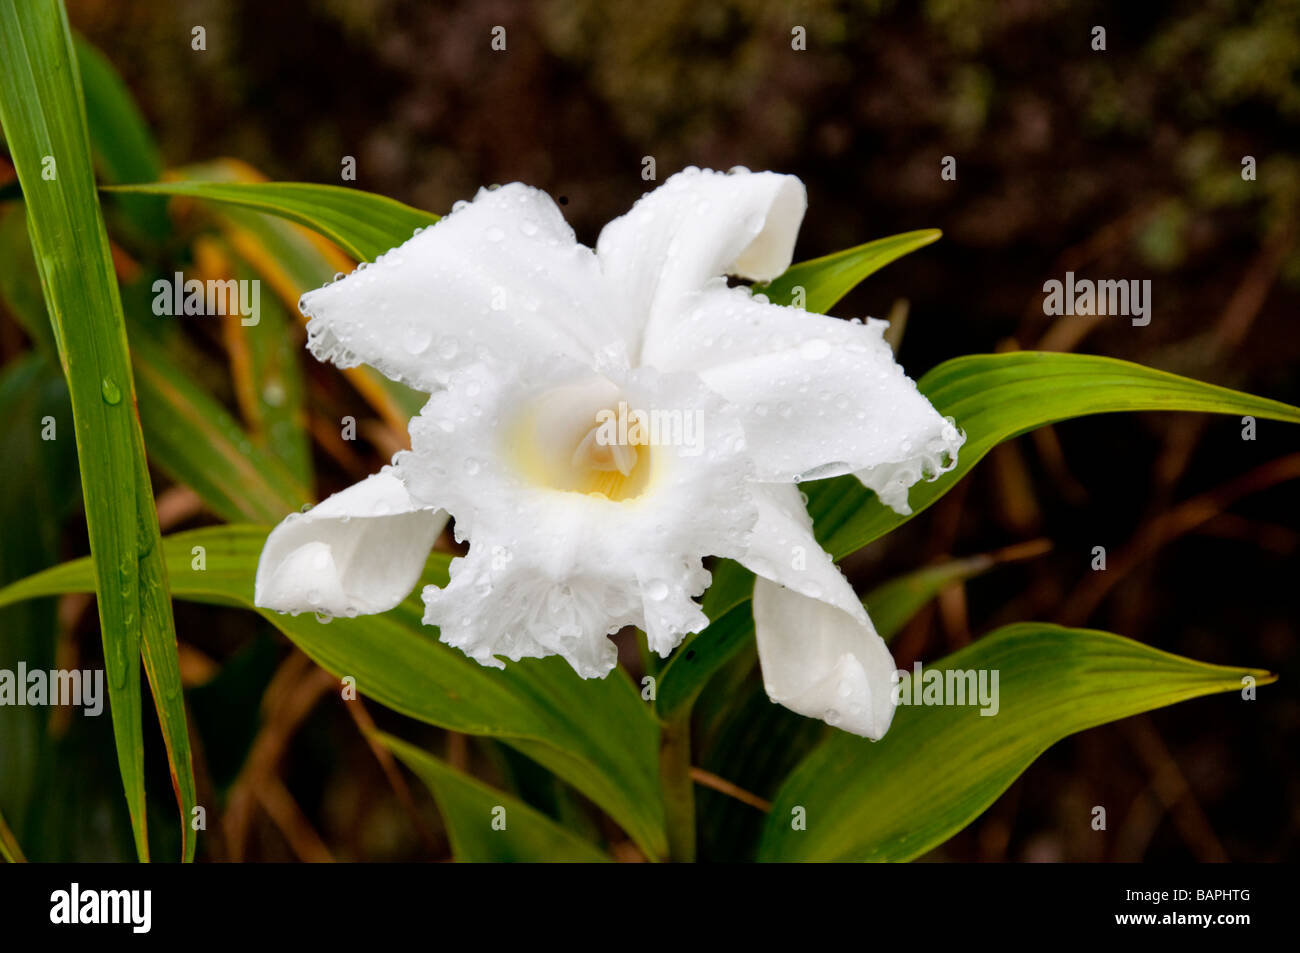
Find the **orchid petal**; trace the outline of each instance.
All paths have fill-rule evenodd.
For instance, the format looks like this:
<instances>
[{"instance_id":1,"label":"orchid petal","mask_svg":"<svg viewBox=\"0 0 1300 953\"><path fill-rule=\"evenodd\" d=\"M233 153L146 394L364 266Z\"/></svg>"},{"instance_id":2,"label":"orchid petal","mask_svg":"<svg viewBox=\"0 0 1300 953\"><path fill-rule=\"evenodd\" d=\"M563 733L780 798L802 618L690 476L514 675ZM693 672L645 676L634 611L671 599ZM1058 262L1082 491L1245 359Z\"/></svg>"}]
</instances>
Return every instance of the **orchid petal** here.
<instances>
[{"instance_id":1,"label":"orchid petal","mask_svg":"<svg viewBox=\"0 0 1300 953\"><path fill-rule=\"evenodd\" d=\"M345 367L367 363L391 378L428 393L442 384L453 369L486 356L517 360L557 353L589 361L610 350L624 354L633 335L619 320L623 312L608 299L594 252L576 242L573 232L549 195L517 183L479 192L475 199L368 265L301 298L300 307L309 318L308 345L315 357Z\"/></svg>"},{"instance_id":2,"label":"orchid petal","mask_svg":"<svg viewBox=\"0 0 1300 953\"><path fill-rule=\"evenodd\" d=\"M434 542L447 520L446 514L415 503L390 467L332 496L307 512L291 514L268 535L256 573L254 604L284 612L308 611L335 616L379 613L394 607L415 587Z\"/></svg>"},{"instance_id":3,"label":"orchid petal","mask_svg":"<svg viewBox=\"0 0 1300 953\"><path fill-rule=\"evenodd\" d=\"M803 715L819 718L838 728L878 741L890 727L894 709L895 664L887 647L867 618L864 622L825 601L813 600L761 577L756 580L753 599L756 638L765 687L771 699Z\"/></svg>"},{"instance_id":4,"label":"orchid petal","mask_svg":"<svg viewBox=\"0 0 1300 953\"><path fill-rule=\"evenodd\" d=\"M757 575L752 604L757 645L764 683L770 699L795 711L871 739L882 737L892 718L892 658L846 578L815 540L810 519L799 493L792 485L762 484L753 497L759 516L745 551L731 555Z\"/></svg>"},{"instance_id":5,"label":"orchid petal","mask_svg":"<svg viewBox=\"0 0 1300 953\"><path fill-rule=\"evenodd\" d=\"M853 322L768 303L744 290L716 287L697 294L669 334L659 336L647 358L663 369L697 371L706 384L741 410L760 480L780 482L825 478L855 471L891 505L906 504L906 489L924 475L935 476L951 467L964 437L932 407L897 363L883 336L886 321Z\"/></svg>"},{"instance_id":6,"label":"orchid petal","mask_svg":"<svg viewBox=\"0 0 1300 953\"><path fill-rule=\"evenodd\" d=\"M806 208L806 192L798 178L769 172L728 174L690 169L671 176L658 188L639 199L627 214L608 223L598 238L597 252L606 280L639 309L646 342L651 342L662 326L671 324L683 299L702 288L712 279L728 274L763 282L781 275L791 263L796 236Z\"/></svg>"}]
</instances>

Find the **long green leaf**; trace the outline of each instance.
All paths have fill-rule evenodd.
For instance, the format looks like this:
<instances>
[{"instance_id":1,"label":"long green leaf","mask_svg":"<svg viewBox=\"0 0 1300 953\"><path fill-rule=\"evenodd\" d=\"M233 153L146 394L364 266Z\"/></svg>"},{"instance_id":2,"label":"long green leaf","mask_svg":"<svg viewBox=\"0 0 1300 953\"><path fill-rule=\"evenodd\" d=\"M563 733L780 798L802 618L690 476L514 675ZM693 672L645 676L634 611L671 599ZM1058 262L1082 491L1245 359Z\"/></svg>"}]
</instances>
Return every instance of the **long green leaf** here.
<instances>
[{"instance_id":1,"label":"long green leaf","mask_svg":"<svg viewBox=\"0 0 1300 953\"><path fill-rule=\"evenodd\" d=\"M336 243L359 261L371 261L412 236L415 230L435 223L439 217L379 195L339 186L304 183L229 183L180 181L116 186L110 191L125 193L182 196L238 206L277 215L316 230Z\"/></svg>"},{"instance_id":2,"label":"long green leaf","mask_svg":"<svg viewBox=\"0 0 1300 953\"><path fill-rule=\"evenodd\" d=\"M997 444L1048 424L1089 415L1130 411L1187 411L1247 415L1300 424L1300 408L1112 358L1067 353L1017 352L961 357L943 363L922 377L917 385L941 414L952 417L968 438L959 453L957 466L934 482L920 482L908 493L912 514L901 516L882 504L853 477L841 477L808 485L807 489L820 543L839 560L902 524L943 496Z\"/></svg>"},{"instance_id":3,"label":"long green leaf","mask_svg":"<svg viewBox=\"0 0 1300 953\"><path fill-rule=\"evenodd\" d=\"M509 664L503 671L486 668L436 639L436 629L422 625L423 607L417 592L390 613L321 623L314 617L257 610L320 665L340 677L353 676L358 692L405 715L453 730L499 738L570 782L613 817L651 858L663 857L666 849L656 775L658 727L629 678L620 669L603 680L581 680L565 662L555 657ZM176 598L252 609L253 580L267 529L254 526L221 526L164 537L162 548ZM87 559L60 565L0 590L0 607L28 598L91 589L93 581ZM450 556L434 553L425 582L445 586ZM205 568L196 570L195 546L202 546Z\"/></svg>"},{"instance_id":4,"label":"long green leaf","mask_svg":"<svg viewBox=\"0 0 1300 953\"><path fill-rule=\"evenodd\" d=\"M449 836L455 858L463 862L602 862L610 859L593 845L524 802L453 768L430 754L391 735L376 732L376 738L391 750L423 781L435 798Z\"/></svg>"},{"instance_id":5,"label":"long green leaf","mask_svg":"<svg viewBox=\"0 0 1300 953\"><path fill-rule=\"evenodd\" d=\"M825 313L858 284L878 270L909 253L938 240L942 234L938 229L924 229L890 236L825 256L794 264L782 275L765 286L758 286L755 290L764 293L776 305L796 304L794 290L801 287L804 291L803 308L810 312Z\"/></svg>"},{"instance_id":6,"label":"long green leaf","mask_svg":"<svg viewBox=\"0 0 1300 953\"><path fill-rule=\"evenodd\" d=\"M1172 655L1108 633L1033 623L1006 626L926 669L933 672L964 671L998 673L997 714L983 717L979 705L900 706L888 735L876 743L836 731L793 772L778 793L765 828L759 857L769 861L906 861L947 840L985 810L1040 753L1065 736L1107 722L1202 695L1240 690L1248 677L1263 685L1275 678L1265 671L1211 665ZM801 808L806 830L793 823Z\"/></svg>"},{"instance_id":7,"label":"long green leaf","mask_svg":"<svg viewBox=\"0 0 1300 953\"><path fill-rule=\"evenodd\" d=\"M194 843L188 820L196 795L180 683L175 634L159 547L159 533L138 417L121 305L93 177L83 96L65 12L55 0L0 1L0 117L28 207L28 225L71 396L88 529L97 578L98 602L116 744L139 857L148 858L144 792L141 694L138 677L141 648L158 710L181 815L185 860L193 857Z\"/></svg>"}]
</instances>

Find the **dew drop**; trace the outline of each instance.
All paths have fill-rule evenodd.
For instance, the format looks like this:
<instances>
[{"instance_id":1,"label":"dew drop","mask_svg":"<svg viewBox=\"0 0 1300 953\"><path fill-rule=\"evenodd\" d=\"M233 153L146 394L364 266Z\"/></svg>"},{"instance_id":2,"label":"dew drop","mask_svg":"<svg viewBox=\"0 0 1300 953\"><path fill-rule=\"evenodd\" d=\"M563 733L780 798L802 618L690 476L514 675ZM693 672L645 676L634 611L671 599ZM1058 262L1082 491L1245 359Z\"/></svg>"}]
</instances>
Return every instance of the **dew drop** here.
<instances>
[{"instance_id":1,"label":"dew drop","mask_svg":"<svg viewBox=\"0 0 1300 953\"><path fill-rule=\"evenodd\" d=\"M404 335L404 343L407 350L413 355L418 355L427 350L432 342L432 333L427 327L416 324L411 324L406 329Z\"/></svg>"},{"instance_id":2,"label":"dew drop","mask_svg":"<svg viewBox=\"0 0 1300 953\"><path fill-rule=\"evenodd\" d=\"M101 394L104 402L110 405L116 405L120 403L122 395L120 389L114 380L108 377L103 377L101 384Z\"/></svg>"},{"instance_id":3,"label":"dew drop","mask_svg":"<svg viewBox=\"0 0 1300 953\"><path fill-rule=\"evenodd\" d=\"M269 379L265 384L262 391L262 398L265 403L272 407L279 407L283 405L287 396L285 388L282 382L277 379Z\"/></svg>"}]
</instances>

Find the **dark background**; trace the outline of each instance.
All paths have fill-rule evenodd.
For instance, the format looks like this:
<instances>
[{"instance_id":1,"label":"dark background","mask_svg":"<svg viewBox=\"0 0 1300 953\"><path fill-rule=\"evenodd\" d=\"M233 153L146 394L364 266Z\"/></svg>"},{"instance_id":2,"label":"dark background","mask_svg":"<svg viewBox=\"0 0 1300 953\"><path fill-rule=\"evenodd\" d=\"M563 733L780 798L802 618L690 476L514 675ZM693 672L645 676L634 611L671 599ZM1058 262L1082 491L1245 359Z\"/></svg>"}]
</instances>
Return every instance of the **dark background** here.
<instances>
[{"instance_id":1,"label":"dark background","mask_svg":"<svg viewBox=\"0 0 1300 953\"><path fill-rule=\"evenodd\" d=\"M938 226L946 237L876 275L838 306L837 314L885 316L903 299L910 313L899 357L912 377L955 355L1009 348L1073 350L1114 356L1300 404L1297 215L1300 186L1300 5L1295 2L1114 3L947 0L920 2L459 2L216 0L69 1L71 22L111 58L137 96L171 166L227 155L247 160L272 178L337 183L343 155L357 158L357 186L441 213L485 183L522 180L562 197L580 239L589 243L650 184L641 180L642 156L654 156L660 181L683 166L768 168L802 176L811 202L795 258L813 257L895 232ZM948 591L894 642L899 665L936 657L1009 620L1039 619L1107 629L1196 659L1269 668L1283 677L1249 704L1225 694L1072 736L1046 753L988 812L931 858L965 860L1275 860L1296 857L1300 796L1296 586L1300 538L1293 465L1256 469L1300 451L1299 432L1264 420L1248 443L1236 418L1151 413L1077 420L1002 447L934 508L845 566L863 589L925 562L1046 537L1053 550ZM413 814L404 808L341 706L312 702L267 756L298 813L250 803L238 850L216 838L213 856L411 859L446 856L445 840L422 790ZM191 702L231 729L313 677L264 632L248 635L248 616L177 605L178 630L204 654L262 675L251 698L223 688ZM1120 318L1044 318L1041 285L1069 269L1084 277L1152 280L1154 309L1147 328ZM479 741L448 737L448 756L495 771L527 770ZM351 481L322 463L321 496ZM1094 545L1108 548L1107 573L1089 571ZM1090 830L1091 806L1107 807L1108 831ZM494 25L507 27L507 52L488 47ZM190 50L192 26L207 28L207 51ZM957 181L939 178L942 156L957 158ZM807 28L807 50L791 50L793 26ZM1106 27L1106 51L1091 49L1092 26ZM1245 155L1257 158L1257 181L1240 178ZM717 795L701 793L702 824Z\"/></svg>"}]
</instances>

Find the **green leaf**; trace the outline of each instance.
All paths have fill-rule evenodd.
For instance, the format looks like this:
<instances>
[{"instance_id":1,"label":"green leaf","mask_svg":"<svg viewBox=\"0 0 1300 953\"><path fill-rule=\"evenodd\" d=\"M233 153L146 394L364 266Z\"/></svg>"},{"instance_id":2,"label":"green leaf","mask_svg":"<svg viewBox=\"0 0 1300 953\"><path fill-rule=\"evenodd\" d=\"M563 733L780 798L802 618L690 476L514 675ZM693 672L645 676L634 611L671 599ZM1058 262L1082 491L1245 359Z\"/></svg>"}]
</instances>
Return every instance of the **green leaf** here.
<instances>
[{"instance_id":1,"label":"green leaf","mask_svg":"<svg viewBox=\"0 0 1300 953\"><path fill-rule=\"evenodd\" d=\"M138 676L141 649L157 706L181 814L185 860L194 857L193 835L188 822L195 791L180 683L174 627L159 548L159 533L138 417L122 309L92 172L85 109L65 11L55 0L0 0L0 117L27 205L29 230L71 397L88 529L97 578L98 603L116 745L138 856L147 858L141 700Z\"/></svg>"},{"instance_id":2,"label":"green leaf","mask_svg":"<svg viewBox=\"0 0 1300 953\"><path fill-rule=\"evenodd\" d=\"M822 257L794 264L781 276L765 286L757 286L755 290L764 293L776 305L791 305L794 301L794 288L801 287L805 291L804 310L816 313L825 313L860 282L878 270L909 253L936 241L943 235L938 229L924 229L890 236Z\"/></svg>"},{"instance_id":3,"label":"green leaf","mask_svg":"<svg viewBox=\"0 0 1300 953\"><path fill-rule=\"evenodd\" d=\"M314 498L311 489L266 449L255 445L233 415L176 362L139 315L127 319L132 334L131 354L141 423L149 459L169 478L194 490L206 506L224 520L271 522ZM17 205L0 216L0 297L50 361L57 361L56 348L26 231L24 209ZM126 289L127 298L138 297L137 310L148 300L147 284Z\"/></svg>"},{"instance_id":4,"label":"green leaf","mask_svg":"<svg viewBox=\"0 0 1300 953\"><path fill-rule=\"evenodd\" d=\"M1043 426L1082 416L1127 411L1193 411L1252 416L1300 424L1300 408L1115 359L1069 353L1015 352L955 358L936 367L917 383L942 416L951 416L967 435L955 468L934 481L917 483L908 493L912 514L903 516L883 505L851 475L807 485L807 491L819 541L838 560L887 533L937 501L999 443Z\"/></svg>"},{"instance_id":5,"label":"green leaf","mask_svg":"<svg viewBox=\"0 0 1300 953\"><path fill-rule=\"evenodd\" d=\"M285 218L312 229L330 239L359 261L370 261L411 237L414 231L438 222L438 216L411 207L383 196L339 186L304 183L234 183L179 181L116 186L110 191L123 193L183 196L252 209Z\"/></svg>"},{"instance_id":6,"label":"green leaf","mask_svg":"<svg viewBox=\"0 0 1300 953\"><path fill-rule=\"evenodd\" d=\"M602 862L610 859L594 846L522 801L453 768L425 751L384 733L376 733L375 737L401 759L426 785L434 797L448 833L456 860L463 862ZM504 829L494 829L493 822L498 817L506 823Z\"/></svg>"},{"instance_id":7,"label":"green leaf","mask_svg":"<svg viewBox=\"0 0 1300 953\"><path fill-rule=\"evenodd\" d=\"M85 93L89 135L97 166L104 181L111 183L149 181L159 178L163 170L157 147L144 119L125 84L106 57L80 36L74 36L74 46ZM160 197L124 195L118 201L135 231L155 241L164 240L170 229L165 200Z\"/></svg>"},{"instance_id":8,"label":"green leaf","mask_svg":"<svg viewBox=\"0 0 1300 953\"><path fill-rule=\"evenodd\" d=\"M662 806L657 779L658 726L627 675L619 669L603 680L581 680L563 660L555 657L510 663L503 671L486 668L437 640L436 629L422 625L423 608L418 589L403 604L388 613L322 623L310 615L292 616L256 609L317 663L340 677L353 676L358 692L402 714L452 730L499 738L565 779L608 813L652 859L666 854ZM223 526L166 536L162 546L176 598L252 609L254 572L268 529L255 526ZM0 590L0 608L27 598L91 589L92 577L87 559L54 567ZM449 555L434 553L424 583L446 585ZM203 545L206 569L194 570L192 548Z\"/></svg>"},{"instance_id":9,"label":"green leaf","mask_svg":"<svg viewBox=\"0 0 1300 953\"><path fill-rule=\"evenodd\" d=\"M899 706L889 732L877 743L836 731L804 760L779 790L765 828L758 858L769 861L907 861L950 838L985 810L1039 754L1067 734L1206 694L1239 690L1247 676L1262 684L1276 678L1265 671L1211 665L1176 656L1109 633L1034 623L1006 626L925 669L937 673L957 670L998 673L998 714L982 717L979 706ZM806 811L806 830L794 830L791 822L796 806Z\"/></svg>"}]
</instances>

